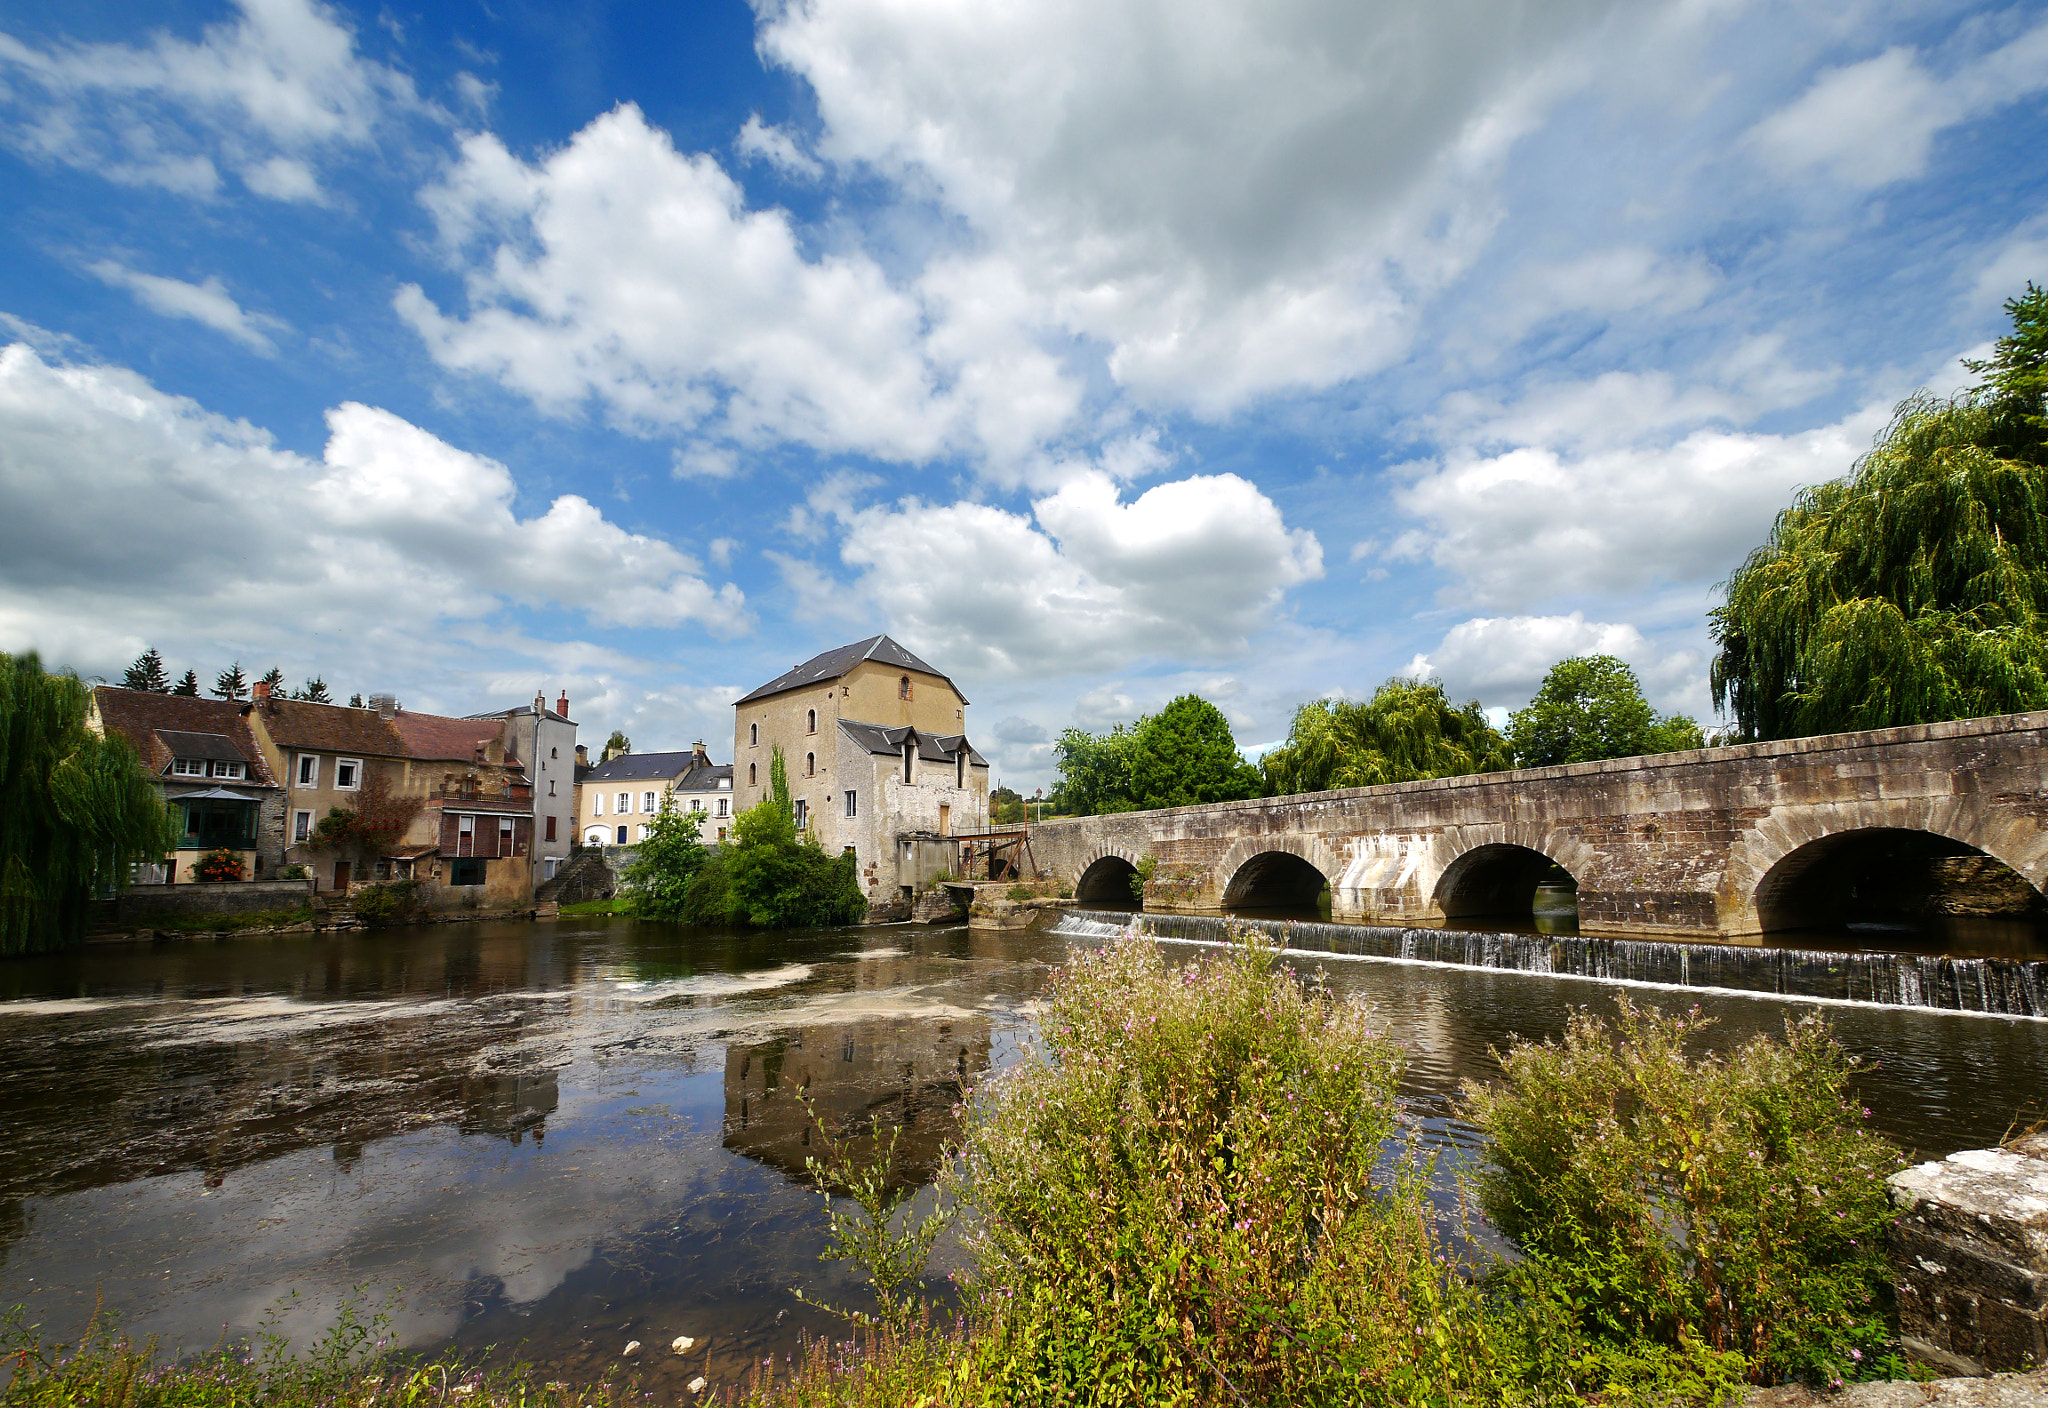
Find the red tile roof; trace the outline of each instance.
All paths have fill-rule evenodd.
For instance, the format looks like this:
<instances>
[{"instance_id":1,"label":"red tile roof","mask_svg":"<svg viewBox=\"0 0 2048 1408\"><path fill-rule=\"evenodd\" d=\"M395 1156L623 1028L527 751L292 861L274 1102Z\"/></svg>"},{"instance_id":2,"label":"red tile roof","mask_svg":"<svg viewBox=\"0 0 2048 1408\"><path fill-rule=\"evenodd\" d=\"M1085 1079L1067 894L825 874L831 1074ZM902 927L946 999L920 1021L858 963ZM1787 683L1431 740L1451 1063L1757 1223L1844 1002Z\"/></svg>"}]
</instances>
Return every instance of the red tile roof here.
<instances>
[{"instance_id":1,"label":"red tile roof","mask_svg":"<svg viewBox=\"0 0 2048 1408\"><path fill-rule=\"evenodd\" d=\"M282 749L370 756L405 757L404 745L396 733L373 710L272 698L261 705L263 726L273 742Z\"/></svg>"},{"instance_id":2,"label":"red tile roof","mask_svg":"<svg viewBox=\"0 0 2048 1408\"><path fill-rule=\"evenodd\" d=\"M254 738L245 713L250 706L243 702L153 693L101 685L93 691L94 704L104 728L127 738L153 773L161 774L169 767L173 754L158 735L158 731L224 735L238 747L249 765L249 781L259 785L277 785Z\"/></svg>"},{"instance_id":3,"label":"red tile roof","mask_svg":"<svg viewBox=\"0 0 2048 1408\"><path fill-rule=\"evenodd\" d=\"M503 718L461 719L399 711L392 717L391 724L403 741L408 752L414 759L476 762L478 748L501 737L503 732ZM518 766L517 757L506 757L507 765Z\"/></svg>"}]
</instances>

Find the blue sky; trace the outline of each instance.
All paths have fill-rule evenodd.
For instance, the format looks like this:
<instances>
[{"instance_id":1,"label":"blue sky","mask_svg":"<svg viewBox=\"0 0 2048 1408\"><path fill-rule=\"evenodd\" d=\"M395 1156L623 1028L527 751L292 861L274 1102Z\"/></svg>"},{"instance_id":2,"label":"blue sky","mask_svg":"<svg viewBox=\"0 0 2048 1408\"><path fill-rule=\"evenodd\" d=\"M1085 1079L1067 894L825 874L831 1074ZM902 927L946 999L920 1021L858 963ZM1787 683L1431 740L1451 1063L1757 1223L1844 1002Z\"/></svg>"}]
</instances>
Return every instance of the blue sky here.
<instances>
[{"instance_id":1,"label":"blue sky","mask_svg":"<svg viewBox=\"0 0 2048 1408\"><path fill-rule=\"evenodd\" d=\"M207 677L231 660L458 713L566 690L587 736L623 727L641 748L730 745L730 699L824 647L886 629L962 683L977 744L1025 791L1049 778L1048 740L1074 722L1098 729L1194 688L1220 703L1250 751L1281 738L1296 703L1422 672L1493 708L1518 707L1557 658L1602 649L1631 661L1657 704L1708 716L1706 609L1796 487L1842 473L1914 388L1953 389L2028 278L2048 279L2048 8L1953 5L1100 0L997 6L906 0L739 4L87 5L14 0L0 21L0 646L110 676L148 644Z\"/></svg>"}]
</instances>

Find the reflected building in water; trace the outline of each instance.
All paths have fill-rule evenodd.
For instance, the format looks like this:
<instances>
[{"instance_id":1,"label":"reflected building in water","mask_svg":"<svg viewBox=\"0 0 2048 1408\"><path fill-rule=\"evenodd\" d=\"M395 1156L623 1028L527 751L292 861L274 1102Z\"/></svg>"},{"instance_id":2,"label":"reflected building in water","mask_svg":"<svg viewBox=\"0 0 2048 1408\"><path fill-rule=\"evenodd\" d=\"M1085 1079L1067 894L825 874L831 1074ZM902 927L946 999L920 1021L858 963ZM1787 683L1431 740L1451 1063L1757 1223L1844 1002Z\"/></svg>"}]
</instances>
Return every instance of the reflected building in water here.
<instances>
[{"instance_id":1,"label":"reflected building in water","mask_svg":"<svg viewBox=\"0 0 2048 1408\"><path fill-rule=\"evenodd\" d=\"M865 1158L873 1151L875 1134L900 1126L894 1177L899 1184L921 1185L935 1178L944 1150L958 1132L961 1090L988 1068L992 1026L987 1016L963 1015L952 1020L916 1020L882 1016L796 1028L767 1041L729 1046L726 1053L724 1147L800 1180L808 1180L806 1159L824 1154L817 1141L817 1120L851 1139L854 1158Z\"/></svg>"}]
</instances>

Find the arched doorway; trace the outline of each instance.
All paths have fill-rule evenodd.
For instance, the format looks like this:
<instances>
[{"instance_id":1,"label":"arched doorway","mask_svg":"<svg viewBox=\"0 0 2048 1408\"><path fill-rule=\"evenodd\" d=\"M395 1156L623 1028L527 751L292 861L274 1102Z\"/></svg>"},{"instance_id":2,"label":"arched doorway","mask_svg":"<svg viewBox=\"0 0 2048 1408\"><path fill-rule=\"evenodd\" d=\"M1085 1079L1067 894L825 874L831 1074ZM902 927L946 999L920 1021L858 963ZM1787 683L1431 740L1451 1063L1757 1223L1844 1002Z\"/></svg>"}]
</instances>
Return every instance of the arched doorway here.
<instances>
[{"instance_id":1,"label":"arched doorway","mask_svg":"<svg viewBox=\"0 0 2048 1408\"><path fill-rule=\"evenodd\" d=\"M1077 901L1103 906L1133 908L1139 907L1139 899L1131 883L1137 872L1134 865L1120 856L1109 855L1099 858L1086 868L1076 883L1074 896Z\"/></svg>"},{"instance_id":2,"label":"arched doorway","mask_svg":"<svg viewBox=\"0 0 2048 1408\"><path fill-rule=\"evenodd\" d=\"M2038 946L2048 929L2048 902L2024 877L1980 849L1945 835L1899 828L1865 828L1819 838L1781 858L1758 883L1756 902L1761 929L1768 934L1796 930L1845 932L1863 943L1883 943L1887 936L1951 946L2028 949Z\"/></svg>"},{"instance_id":3,"label":"arched doorway","mask_svg":"<svg viewBox=\"0 0 2048 1408\"><path fill-rule=\"evenodd\" d=\"M1544 934L1575 934L1577 930L1576 879L1549 857L1531 848L1509 844L1480 845L1456 858L1442 873L1435 894L1436 903L1453 927L1531 927Z\"/></svg>"},{"instance_id":4,"label":"arched doorway","mask_svg":"<svg viewBox=\"0 0 2048 1408\"><path fill-rule=\"evenodd\" d=\"M1246 860L1231 877L1224 891L1223 906L1226 910L1290 910L1322 913L1322 896L1329 886L1328 878L1313 864L1289 852L1270 851L1257 854Z\"/></svg>"}]
</instances>

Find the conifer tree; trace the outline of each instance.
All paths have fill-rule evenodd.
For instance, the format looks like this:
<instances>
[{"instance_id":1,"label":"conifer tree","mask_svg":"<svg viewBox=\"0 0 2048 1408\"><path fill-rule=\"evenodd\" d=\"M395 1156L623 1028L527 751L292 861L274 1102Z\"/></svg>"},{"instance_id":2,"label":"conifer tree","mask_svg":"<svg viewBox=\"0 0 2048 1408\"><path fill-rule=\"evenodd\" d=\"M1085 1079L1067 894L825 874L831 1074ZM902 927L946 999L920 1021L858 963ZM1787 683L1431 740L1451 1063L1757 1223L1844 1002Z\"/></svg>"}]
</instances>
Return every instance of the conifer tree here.
<instances>
[{"instance_id":1,"label":"conifer tree","mask_svg":"<svg viewBox=\"0 0 2048 1408\"><path fill-rule=\"evenodd\" d=\"M352 694L348 703L348 707L361 709L367 707L361 692Z\"/></svg>"},{"instance_id":2,"label":"conifer tree","mask_svg":"<svg viewBox=\"0 0 2048 1408\"><path fill-rule=\"evenodd\" d=\"M200 693L199 681L195 670L189 668L170 692L175 695L185 697L198 697Z\"/></svg>"},{"instance_id":3,"label":"conifer tree","mask_svg":"<svg viewBox=\"0 0 2048 1408\"><path fill-rule=\"evenodd\" d=\"M248 684L237 660L228 670L220 673L211 692L217 698L224 700L233 700L240 699L248 693Z\"/></svg>"},{"instance_id":4,"label":"conifer tree","mask_svg":"<svg viewBox=\"0 0 2048 1408\"><path fill-rule=\"evenodd\" d=\"M333 700L322 677L316 676L307 681L295 697L306 702L332 704Z\"/></svg>"},{"instance_id":5,"label":"conifer tree","mask_svg":"<svg viewBox=\"0 0 2048 1408\"><path fill-rule=\"evenodd\" d=\"M283 671L279 668L274 666L261 677L260 682L266 686L273 697L282 697L285 692L283 685Z\"/></svg>"},{"instance_id":6,"label":"conifer tree","mask_svg":"<svg viewBox=\"0 0 2048 1408\"><path fill-rule=\"evenodd\" d=\"M122 688L155 693L170 693L171 684L160 653L152 646L138 657L125 671Z\"/></svg>"}]
</instances>

